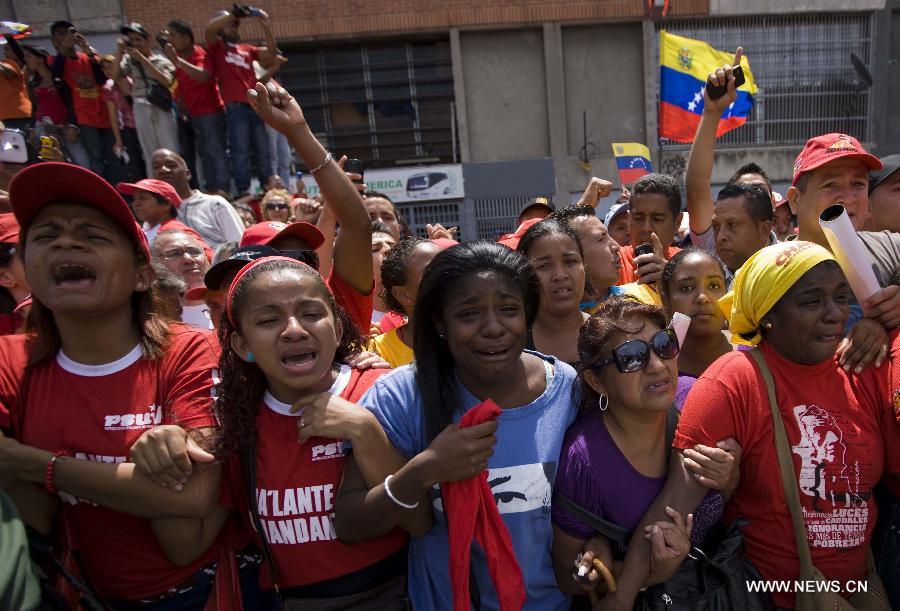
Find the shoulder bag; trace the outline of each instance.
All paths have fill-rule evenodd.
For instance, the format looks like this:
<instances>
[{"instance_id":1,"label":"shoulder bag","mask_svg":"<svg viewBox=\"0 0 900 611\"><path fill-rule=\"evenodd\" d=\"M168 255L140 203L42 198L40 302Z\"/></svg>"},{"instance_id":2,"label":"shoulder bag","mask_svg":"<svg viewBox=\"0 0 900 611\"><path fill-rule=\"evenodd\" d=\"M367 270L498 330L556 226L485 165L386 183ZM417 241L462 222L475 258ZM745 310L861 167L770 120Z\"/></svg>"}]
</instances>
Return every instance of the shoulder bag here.
<instances>
[{"instance_id":1,"label":"shoulder bag","mask_svg":"<svg viewBox=\"0 0 900 611\"><path fill-rule=\"evenodd\" d=\"M765 382L772 416L775 442L782 484L786 501L790 510L800 565L799 581L803 582L810 581L825 583L830 581L812 564L811 555L808 544L806 525L803 519L799 493L796 484L797 480L788 440L776 398L774 380L762 354L757 348L748 352L758 367ZM868 592L860 592L847 599L834 592L796 592L796 608L800 611L826 611L881 610L890 611L890 607L884 586L876 572L871 549L869 549L867 578Z\"/></svg>"}]
</instances>

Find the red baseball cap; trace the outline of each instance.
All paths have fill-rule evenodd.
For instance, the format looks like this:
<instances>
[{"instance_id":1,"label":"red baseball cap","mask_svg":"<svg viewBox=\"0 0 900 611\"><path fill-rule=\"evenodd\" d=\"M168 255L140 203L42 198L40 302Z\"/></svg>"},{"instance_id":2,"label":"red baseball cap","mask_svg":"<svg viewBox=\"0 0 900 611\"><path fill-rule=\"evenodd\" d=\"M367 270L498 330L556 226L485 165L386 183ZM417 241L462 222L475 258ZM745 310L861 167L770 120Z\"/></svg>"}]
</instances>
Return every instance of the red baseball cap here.
<instances>
[{"instance_id":1,"label":"red baseball cap","mask_svg":"<svg viewBox=\"0 0 900 611\"><path fill-rule=\"evenodd\" d=\"M0 243L7 244L16 244L19 238L20 228L13 213L4 213L0 215Z\"/></svg>"},{"instance_id":2,"label":"red baseball cap","mask_svg":"<svg viewBox=\"0 0 900 611\"><path fill-rule=\"evenodd\" d=\"M108 215L125 233L150 261L150 250L145 234L135 220L129 207L112 185L91 171L76 165L60 162L47 162L26 167L13 178L9 187L10 204L23 233L27 231L30 224L42 207L55 202L64 202L85 205L98 209Z\"/></svg>"},{"instance_id":3,"label":"red baseball cap","mask_svg":"<svg viewBox=\"0 0 900 611\"><path fill-rule=\"evenodd\" d=\"M871 171L880 171L883 167L881 161L876 157L866 152L857 139L845 134L831 133L809 139L801 152L795 161L792 184L796 185L799 176L806 172L814 170L834 160L847 157L859 159Z\"/></svg>"},{"instance_id":4,"label":"red baseball cap","mask_svg":"<svg viewBox=\"0 0 900 611\"><path fill-rule=\"evenodd\" d=\"M166 198L176 208L180 207L181 199L176 190L170 184L160 180L154 179L143 179L135 183L129 183L121 182L116 185L116 189L121 193L125 195L133 195L136 190L143 190Z\"/></svg>"},{"instance_id":5,"label":"red baseball cap","mask_svg":"<svg viewBox=\"0 0 900 611\"><path fill-rule=\"evenodd\" d=\"M268 245L277 238L288 236L294 236L304 240L310 250L315 250L324 243L325 238L316 226L305 222L297 222L289 224L273 221L265 221L248 227L243 234L239 246L242 247L256 245Z\"/></svg>"}]
</instances>

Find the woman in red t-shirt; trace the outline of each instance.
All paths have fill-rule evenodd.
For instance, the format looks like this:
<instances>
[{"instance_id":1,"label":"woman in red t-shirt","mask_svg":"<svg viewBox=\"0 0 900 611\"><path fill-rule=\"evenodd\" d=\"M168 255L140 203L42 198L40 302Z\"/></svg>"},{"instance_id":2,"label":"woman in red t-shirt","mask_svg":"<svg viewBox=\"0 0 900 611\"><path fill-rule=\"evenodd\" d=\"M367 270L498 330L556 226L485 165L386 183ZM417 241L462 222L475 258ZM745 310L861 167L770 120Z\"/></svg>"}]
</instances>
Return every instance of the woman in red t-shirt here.
<instances>
[{"instance_id":1,"label":"woman in red t-shirt","mask_svg":"<svg viewBox=\"0 0 900 611\"><path fill-rule=\"evenodd\" d=\"M284 598L314 609L406 609L406 533L393 527L372 540L351 543L343 541L333 512L345 464L345 441L351 442L355 461L370 486L375 486L405 463L370 412L353 404L385 370L358 370L342 363L360 350L361 338L358 330L338 306L315 269L288 257L262 257L245 266L231 283L219 333L223 351L220 363L222 386L217 402L220 424L220 451L226 458L227 482L219 509L204 520L176 520L181 531L172 531L172 545L182 544L185 554L198 554L229 511L236 510L265 558L260 577L263 590L277 589ZM366 495L359 495L356 510L361 512ZM183 437L176 427L167 427L174 438Z\"/></svg>"},{"instance_id":2,"label":"woman in red t-shirt","mask_svg":"<svg viewBox=\"0 0 900 611\"><path fill-rule=\"evenodd\" d=\"M126 204L110 185L88 170L65 163L45 163L26 168L13 179L10 188L11 205L22 230L21 257L33 295L28 334L0 337L0 484L15 500L25 522L46 534L59 516L64 521L68 547L79 550L88 579L114 610L159 603L182 609L201 609L211 589L209 574L216 558L216 545L190 562L175 566L154 536L153 518L209 514L215 504L220 474L218 467L198 468L178 492L161 488L128 463L130 447L143 432L163 423L177 423L201 439L215 423L213 412L215 351L206 336L166 320L157 312L148 244Z\"/></svg>"},{"instance_id":3,"label":"woman in red t-shirt","mask_svg":"<svg viewBox=\"0 0 900 611\"><path fill-rule=\"evenodd\" d=\"M767 247L754 254L736 274L732 291L718 303L729 315L732 333L757 346L774 378L776 398L791 450L812 562L830 580L838 582L845 597L857 592L854 582L866 579L869 545L878 510L871 492L880 479L900 472L900 429L890 407L887 367L870 367L858 373L843 370L835 356L849 311L851 292L846 279L831 254L819 245L797 241ZM673 446L683 451L672 455L667 485L642 520L642 527L657 519L667 505L683 513L692 512L707 491L685 472L685 461L704 462L691 448L697 444L712 445L719 439L733 436L743 448L739 484L725 510L727 524L741 518L749 520L744 532L746 552L765 580L798 580L800 572L794 529L782 486L766 384L748 351L733 351L721 357L704 372L687 397ZM648 551L641 537L632 540L618 591L604 598L603 609L627 609L647 572L640 560ZM794 608L795 592L778 592L773 595L775 607ZM863 326L878 325L864 319Z\"/></svg>"}]
</instances>

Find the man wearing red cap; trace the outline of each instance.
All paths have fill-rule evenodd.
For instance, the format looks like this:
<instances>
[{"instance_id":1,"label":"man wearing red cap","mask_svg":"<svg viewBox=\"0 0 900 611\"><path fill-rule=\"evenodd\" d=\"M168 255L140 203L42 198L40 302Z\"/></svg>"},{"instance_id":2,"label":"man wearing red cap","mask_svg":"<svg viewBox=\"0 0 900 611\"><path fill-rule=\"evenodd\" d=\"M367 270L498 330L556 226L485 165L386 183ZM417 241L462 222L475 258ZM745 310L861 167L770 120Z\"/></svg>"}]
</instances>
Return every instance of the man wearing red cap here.
<instances>
[{"instance_id":1,"label":"man wearing red cap","mask_svg":"<svg viewBox=\"0 0 900 611\"><path fill-rule=\"evenodd\" d=\"M800 240L811 241L831 249L819 224L819 216L829 205L840 204L844 206L854 228L858 231L862 228L868 215L868 199L869 171L882 171L883 165L878 158L866 152L857 139L845 134L831 133L809 139L794 164L792 187L786 193L791 210L797 216ZM862 232L858 234L869 252L873 266L882 286L886 285L893 271L900 262L900 236L886 232ZM900 325L900 286L887 286L861 304L867 317L876 319L888 330Z\"/></svg>"},{"instance_id":2,"label":"man wearing red cap","mask_svg":"<svg viewBox=\"0 0 900 611\"><path fill-rule=\"evenodd\" d=\"M23 303L30 295L30 289L25 275L25 271L18 252L19 226L12 213L0 214L0 335L5 335L17 332L24 322L15 312L18 305Z\"/></svg>"},{"instance_id":3,"label":"man wearing red cap","mask_svg":"<svg viewBox=\"0 0 900 611\"><path fill-rule=\"evenodd\" d=\"M132 207L135 215L143 224L143 229L150 244L154 241L158 233L165 231L179 231L192 235L201 245L209 261L213 258L213 251L197 232L177 220L177 211L182 201L173 187L164 181L153 179L144 179L134 183L119 182L115 187L121 194L132 196Z\"/></svg>"}]
</instances>

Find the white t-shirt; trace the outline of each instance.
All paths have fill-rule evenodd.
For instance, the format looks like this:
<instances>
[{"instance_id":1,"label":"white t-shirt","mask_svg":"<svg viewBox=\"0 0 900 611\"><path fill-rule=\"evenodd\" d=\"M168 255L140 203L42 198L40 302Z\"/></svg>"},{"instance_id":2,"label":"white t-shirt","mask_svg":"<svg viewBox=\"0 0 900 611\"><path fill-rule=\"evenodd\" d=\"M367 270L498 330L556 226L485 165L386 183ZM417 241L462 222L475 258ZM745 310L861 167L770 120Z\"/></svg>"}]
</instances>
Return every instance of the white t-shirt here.
<instances>
[{"instance_id":1,"label":"white t-shirt","mask_svg":"<svg viewBox=\"0 0 900 611\"><path fill-rule=\"evenodd\" d=\"M203 303L198 305L184 305L182 313L182 322L189 325L202 330L212 330L214 327L211 320L208 307Z\"/></svg>"},{"instance_id":2,"label":"white t-shirt","mask_svg":"<svg viewBox=\"0 0 900 611\"><path fill-rule=\"evenodd\" d=\"M198 233L209 246L214 249L223 243L228 241L239 242L244 230L244 226L237 212L229 202L220 196L206 194L194 189L192 195L182 201L178 211L178 219L183 223Z\"/></svg>"}]
</instances>

